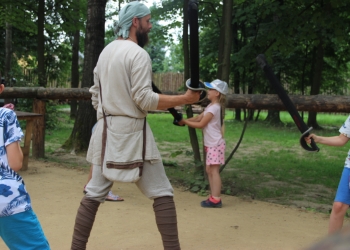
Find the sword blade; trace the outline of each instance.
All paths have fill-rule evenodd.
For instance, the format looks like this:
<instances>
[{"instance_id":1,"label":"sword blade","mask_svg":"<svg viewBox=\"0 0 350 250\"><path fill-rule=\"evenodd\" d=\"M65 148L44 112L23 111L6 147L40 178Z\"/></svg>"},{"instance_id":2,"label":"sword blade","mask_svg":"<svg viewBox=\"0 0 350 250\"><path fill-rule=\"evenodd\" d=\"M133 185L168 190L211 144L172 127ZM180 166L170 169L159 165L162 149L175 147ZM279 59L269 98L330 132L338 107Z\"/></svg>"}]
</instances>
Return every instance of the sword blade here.
<instances>
[{"instance_id":1,"label":"sword blade","mask_svg":"<svg viewBox=\"0 0 350 250\"><path fill-rule=\"evenodd\" d=\"M180 121L182 118L182 114L178 113L176 109L175 111L175 108L168 108L167 110L170 112L176 121ZM152 88L153 92L160 94L162 94L162 93L158 88L153 82L152 80Z\"/></svg>"},{"instance_id":2,"label":"sword blade","mask_svg":"<svg viewBox=\"0 0 350 250\"><path fill-rule=\"evenodd\" d=\"M295 106L282 86L271 68L268 64L264 56L265 55L258 55L256 59L258 63L264 72L270 83L272 87L276 90L277 94L286 108L299 130L302 134L302 138L300 138L300 142L303 148L310 151L320 151L313 139L311 143L311 148L308 147L303 137L309 136L309 132L310 130L301 117Z\"/></svg>"},{"instance_id":3,"label":"sword blade","mask_svg":"<svg viewBox=\"0 0 350 250\"><path fill-rule=\"evenodd\" d=\"M190 29L190 63L191 81L190 86L193 88L198 88L199 86L199 47L198 26L198 0L190 0L188 6L189 23Z\"/></svg>"}]
</instances>

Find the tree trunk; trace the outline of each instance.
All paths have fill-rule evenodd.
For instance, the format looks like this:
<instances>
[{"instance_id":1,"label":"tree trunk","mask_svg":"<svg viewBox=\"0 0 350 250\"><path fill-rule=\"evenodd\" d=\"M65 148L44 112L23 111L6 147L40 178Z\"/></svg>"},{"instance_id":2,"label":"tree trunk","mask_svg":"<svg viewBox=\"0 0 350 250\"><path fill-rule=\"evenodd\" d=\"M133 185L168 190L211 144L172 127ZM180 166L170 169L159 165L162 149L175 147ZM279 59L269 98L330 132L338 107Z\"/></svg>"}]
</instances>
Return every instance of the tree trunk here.
<instances>
[{"instance_id":1,"label":"tree trunk","mask_svg":"<svg viewBox=\"0 0 350 250\"><path fill-rule=\"evenodd\" d=\"M106 0L88 0L87 17L86 31L84 55L84 66L82 82L82 87L90 87L94 84L93 77L93 70L98 60L100 54L104 47L105 25L105 14ZM80 101L74 127L71 135L64 146L67 147L72 147L76 152L85 151L88 149L91 134L91 130L96 121L96 112L92 106L90 101Z\"/></svg>"},{"instance_id":2,"label":"tree trunk","mask_svg":"<svg viewBox=\"0 0 350 250\"><path fill-rule=\"evenodd\" d=\"M79 86L79 54L80 34L80 30L78 26L78 21L80 20L75 20L74 22L76 27L76 32L75 30L73 37L72 50L72 54L71 75L71 88L78 88ZM72 100L70 103L70 117L75 119L77 111L77 106L78 102L76 100ZM78 17L79 15L79 0L76 0L76 5L74 12Z\"/></svg>"},{"instance_id":3,"label":"tree trunk","mask_svg":"<svg viewBox=\"0 0 350 250\"><path fill-rule=\"evenodd\" d=\"M189 49L188 38L189 40L188 33L188 4L189 0L184 0L183 11L184 18L183 31L183 35L182 39L183 43L184 63L184 82L185 84L186 80L190 78ZM197 134L195 129L188 126L188 130L191 144L194 155L194 160L196 163L201 162L201 158L199 144ZM192 106L190 105L186 105L186 112L187 118L189 118L193 117L193 113ZM196 171L203 171L203 168L199 165L201 164L196 164Z\"/></svg>"},{"instance_id":4,"label":"tree trunk","mask_svg":"<svg viewBox=\"0 0 350 250\"><path fill-rule=\"evenodd\" d=\"M222 41L222 45L224 45L219 47L219 59L221 58L222 60L218 62L218 78L228 83L229 83L230 77L230 58L232 47L232 19L233 5L233 1L231 0L224 0L223 5L223 11L222 24L221 31L222 29L221 35L219 41Z\"/></svg>"},{"instance_id":5,"label":"tree trunk","mask_svg":"<svg viewBox=\"0 0 350 250\"><path fill-rule=\"evenodd\" d=\"M253 72L254 76L252 83L248 83L248 94L253 94L253 86L258 86L257 80L257 76L256 71L254 74ZM246 119L248 119L248 121L252 121L254 118L254 114L255 110L253 109L249 109L248 111L248 115ZM252 68L256 68L254 67L249 67Z\"/></svg>"},{"instance_id":6,"label":"tree trunk","mask_svg":"<svg viewBox=\"0 0 350 250\"><path fill-rule=\"evenodd\" d=\"M302 69L301 82L301 94L304 95L305 95L305 74L307 65L308 51L309 50L308 45L305 49L305 54L304 61ZM304 112L302 112L301 115L302 119L304 119Z\"/></svg>"},{"instance_id":7,"label":"tree trunk","mask_svg":"<svg viewBox=\"0 0 350 250\"><path fill-rule=\"evenodd\" d=\"M234 92L235 94L239 94L240 92L240 73L238 69L238 65L235 64L233 68L234 76ZM233 25L233 49L234 53L237 53L239 50L238 28L238 26L236 22ZM234 117L235 115L235 120L240 121L241 121L241 109L237 108L236 107Z\"/></svg>"},{"instance_id":8,"label":"tree trunk","mask_svg":"<svg viewBox=\"0 0 350 250\"><path fill-rule=\"evenodd\" d=\"M12 80L11 71L12 51L12 26L10 23L6 22L6 28L5 47L5 67L4 73L5 83L6 87L12 87ZM4 104L10 103L14 103L14 99L5 99L4 102Z\"/></svg>"},{"instance_id":9,"label":"tree trunk","mask_svg":"<svg viewBox=\"0 0 350 250\"><path fill-rule=\"evenodd\" d=\"M6 29L5 48L5 65L4 76L6 84L8 87L12 87L10 78L11 78L10 74L11 70L12 52L12 26L10 23L6 22Z\"/></svg>"},{"instance_id":10,"label":"tree trunk","mask_svg":"<svg viewBox=\"0 0 350 250\"><path fill-rule=\"evenodd\" d=\"M270 123L270 124L277 125L281 125L283 124L280 119L280 112L275 110L268 110L268 114L265 120L266 121Z\"/></svg>"},{"instance_id":11,"label":"tree trunk","mask_svg":"<svg viewBox=\"0 0 350 250\"><path fill-rule=\"evenodd\" d=\"M323 64L324 51L322 39L321 39L317 47L316 53L315 62L313 73L310 95L317 95L319 94L322 82L322 78ZM308 120L307 125L316 129L320 128L319 124L317 122L317 113L315 112L309 112Z\"/></svg>"},{"instance_id":12,"label":"tree trunk","mask_svg":"<svg viewBox=\"0 0 350 250\"><path fill-rule=\"evenodd\" d=\"M38 74L38 82L39 86L46 87L47 82L46 78L45 61L45 39L44 35L45 15L45 0L39 0L38 9L38 14L37 12L38 18L37 24L38 28L37 41L37 57L38 64L37 68Z\"/></svg>"},{"instance_id":13,"label":"tree trunk","mask_svg":"<svg viewBox=\"0 0 350 250\"><path fill-rule=\"evenodd\" d=\"M280 119L280 111L276 110L268 110L268 114L265 120L271 124L276 125L281 125L283 124L281 120ZM272 88L270 88L269 94L274 94L277 92ZM280 73L275 76L280 80Z\"/></svg>"}]
</instances>

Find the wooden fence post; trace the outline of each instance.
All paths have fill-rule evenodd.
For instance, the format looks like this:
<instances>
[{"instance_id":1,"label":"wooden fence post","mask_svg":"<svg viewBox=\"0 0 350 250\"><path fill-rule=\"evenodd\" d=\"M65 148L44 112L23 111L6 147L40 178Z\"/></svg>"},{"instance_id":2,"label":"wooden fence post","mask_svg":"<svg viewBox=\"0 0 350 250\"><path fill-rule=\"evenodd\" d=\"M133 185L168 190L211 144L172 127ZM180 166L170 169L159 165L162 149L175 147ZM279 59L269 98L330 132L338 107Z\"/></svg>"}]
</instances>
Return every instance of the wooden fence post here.
<instances>
[{"instance_id":1,"label":"wooden fence post","mask_svg":"<svg viewBox=\"0 0 350 250\"><path fill-rule=\"evenodd\" d=\"M36 113L42 114L42 116L34 121L34 125L35 129L33 130L32 145L32 156L35 158L43 158L45 155L45 120L46 104L46 100L34 99L33 104L33 112Z\"/></svg>"}]
</instances>

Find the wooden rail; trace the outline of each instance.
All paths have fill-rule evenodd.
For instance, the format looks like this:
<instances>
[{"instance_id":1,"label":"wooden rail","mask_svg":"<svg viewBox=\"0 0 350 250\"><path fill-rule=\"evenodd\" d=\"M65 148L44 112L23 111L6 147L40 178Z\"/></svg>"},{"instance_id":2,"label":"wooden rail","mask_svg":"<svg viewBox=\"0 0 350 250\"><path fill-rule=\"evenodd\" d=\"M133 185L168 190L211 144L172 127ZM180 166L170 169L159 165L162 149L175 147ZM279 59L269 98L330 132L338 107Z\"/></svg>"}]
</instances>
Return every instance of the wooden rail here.
<instances>
[{"instance_id":1,"label":"wooden rail","mask_svg":"<svg viewBox=\"0 0 350 250\"><path fill-rule=\"evenodd\" d=\"M23 87L19 87L13 88L7 87L0 96L3 98L32 98L42 100L53 100L57 99L70 100L89 100L92 95L88 92L88 88L65 89L61 88ZM291 95L290 98L295 105L298 111L329 112L350 113L350 96L341 96L319 95L307 96L295 95ZM229 94L227 97L227 108L241 108L267 110L286 110L283 104L277 95L267 94ZM164 92L164 94L175 95L182 94L178 92ZM207 105L204 101L201 105Z\"/></svg>"},{"instance_id":2,"label":"wooden rail","mask_svg":"<svg viewBox=\"0 0 350 250\"><path fill-rule=\"evenodd\" d=\"M33 113L41 114L42 116L34 121L32 152L33 157L39 158L44 157L45 123L44 121L45 107L45 100L91 100L91 95L87 88L70 88L72 89L56 88L28 87L7 87L0 96L0 98L8 99L13 98L33 98ZM291 95L290 98L299 111L327 112L342 113L350 113L350 96L339 96L319 95L309 96ZM238 108L264 110L277 110L282 111L286 109L277 95L247 94L229 94L227 97L227 108ZM174 95L182 93L174 92L164 92L164 94ZM204 102L200 105L205 106L209 102Z\"/></svg>"}]
</instances>

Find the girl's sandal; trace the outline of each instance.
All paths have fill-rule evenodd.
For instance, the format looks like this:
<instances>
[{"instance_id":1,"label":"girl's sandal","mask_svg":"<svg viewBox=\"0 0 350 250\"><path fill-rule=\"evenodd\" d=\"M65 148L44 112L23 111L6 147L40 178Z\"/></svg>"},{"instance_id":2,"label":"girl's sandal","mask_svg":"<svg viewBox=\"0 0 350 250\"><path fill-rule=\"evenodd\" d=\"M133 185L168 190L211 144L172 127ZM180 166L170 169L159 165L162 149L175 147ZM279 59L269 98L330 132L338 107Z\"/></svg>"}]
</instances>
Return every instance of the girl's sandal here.
<instances>
[{"instance_id":1,"label":"girl's sandal","mask_svg":"<svg viewBox=\"0 0 350 250\"><path fill-rule=\"evenodd\" d=\"M109 191L109 192L105 200L105 201L109 201L116 202L124 201L124 199L117 195L115 195L111 192L113 191Z\"/></svg>"}]
</instances>

